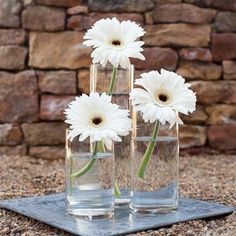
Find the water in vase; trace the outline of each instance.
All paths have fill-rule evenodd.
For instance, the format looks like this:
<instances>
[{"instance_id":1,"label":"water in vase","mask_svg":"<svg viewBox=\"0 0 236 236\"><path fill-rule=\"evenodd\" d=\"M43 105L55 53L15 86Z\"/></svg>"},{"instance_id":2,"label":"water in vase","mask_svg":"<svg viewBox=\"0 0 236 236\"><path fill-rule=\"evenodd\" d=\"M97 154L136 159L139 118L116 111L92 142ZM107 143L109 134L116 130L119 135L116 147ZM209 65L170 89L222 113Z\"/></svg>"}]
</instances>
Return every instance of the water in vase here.
<instances>
[{"instance_id":1,"label":"water in vase","mask_svg":"<svg viewBox=\"0 0 236 236\"><path fill-rule=\"evenodd\" d=\"M68 213L75 215L81 216L102 217L107 217L111 216L114 209L114 166L114 161L113 154L109 153L99 153L96 155L96 159L91 169L83 175L79 177L71 177L72 174L77 172L87 165L90 160L91 162L91 153L78 153L74 152L76 153L71 153L69 157L67 157L67 167L66 192L66 196Z\"/></svg>"},{"instance_id":2,"label":"water in vase","mask_svg":"<svg viewBox=\"0 0 236 236\"><path fill-rule=\"evenodd\" d=\"M179 168L178 137L160 137L160 136L156 138L156 144L151 158L145 171L144 178L137 177L137 171L140 163L147 147L152 137L147 137L138 137L132 140L132 146L133 150L132 159L132 170L131 174L132 178L131 182L132 186L131 191L131 207L134 212L149 212L166 212L174 210L178 207L178 174Z\"/></svg>"}]
</instances>

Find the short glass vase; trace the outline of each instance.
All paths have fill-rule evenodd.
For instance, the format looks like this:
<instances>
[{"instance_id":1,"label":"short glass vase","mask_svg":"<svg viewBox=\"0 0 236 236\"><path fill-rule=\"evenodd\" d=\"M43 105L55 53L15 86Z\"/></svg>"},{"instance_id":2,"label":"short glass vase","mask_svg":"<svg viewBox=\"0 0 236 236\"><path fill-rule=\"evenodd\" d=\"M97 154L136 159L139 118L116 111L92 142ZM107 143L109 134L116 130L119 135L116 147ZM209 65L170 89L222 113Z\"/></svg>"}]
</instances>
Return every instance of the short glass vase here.
<instances>
[{"instance_id":1,"label":"short glass vase","mask_svg":"<svg viewBox=\"0 0 236 236\"><path fill-rule=\"evenodd\" d=\"M97 149L98 142L92 143L84 141L80 143L77 136L72 142L66 137L66 198L67 212L70 214L91 219L96 218L108 218L112 216L115 208L114 197L114 157L113 150L111 151L105 150L105 152L100 153L96 151Z\"/></svg>"},{"instance_id":2,"label":"short glass vase","mask_svg":"<svg viewBox=\"0 0 236 236\"><path fill-rule=\"evenodd\" d=\"M136 213L142 213L146 214L155 213L165 213L176 210L178 207L178 187L179 165L179 151L178 128L177 124L171 129L167 126L159 125L158 133L156 137L153 137L154 123L144 123L141 117L139 119L139 125L135 122L132 136L131 173L131 201L130 206L132 211ZM153 151L148 162L143 161L148 149L153 144ZM135 117L133 121L137 120ZM143 167L147 164L145 169Z\"/></svg>"}]
</instances>

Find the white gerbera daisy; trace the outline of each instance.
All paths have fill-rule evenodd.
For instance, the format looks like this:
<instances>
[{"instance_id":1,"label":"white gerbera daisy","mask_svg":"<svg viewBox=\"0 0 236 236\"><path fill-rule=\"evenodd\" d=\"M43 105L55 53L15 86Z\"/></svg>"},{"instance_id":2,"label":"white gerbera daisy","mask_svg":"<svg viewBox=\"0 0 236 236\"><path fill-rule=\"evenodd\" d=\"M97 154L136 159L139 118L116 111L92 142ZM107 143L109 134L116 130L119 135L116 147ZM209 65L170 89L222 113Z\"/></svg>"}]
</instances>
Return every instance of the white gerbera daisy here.
<instances>
[{"instance_id":1,"label":"white gerbera daisy","mask_svg":"<svg viewBox=\"0 0 236 236\"><path fill-rule=\"evenodd\" d=\"M152 123L158 119L163 126L167 121L170 125L170 129L175 123L183 123L178 116L179 112L187 115L189 112L193 112L196 107L196 97L195 93L188 88L191 86L189 83L185 83L185 80L181 76L176 74L176 73L161 69L161 72L156 71L152 71L148 73L141 74L141 79L136 79L135 84L143 88L135 88L131 93L131 98L135 107L137 111L141 111L144 121L146 122L150 121Z\"/></svg>"},{"instance_id":2,"label":"white gerbera daisy","mask_svg":"<svg viewBox=\"0 0 236 236\"><path fill-rule=\"evenodd\" d=\"M146 59L140 52L144 51L141 47L145 43L142 41L135 41L140 37L144 35L144 30L138 25L134 22L128 21L124 21L120 22L115 18L110 19L108 18L97 21L92 28L87 31L84 37L84 45L89 46L93 46L94 50L91 55L93 59L93 63L99 63L105 66L109 61L116 69L119 65L123 68L127 68L130 64L129 57L138 58L142 60Z\"/></svg>"},{"instance_id":3,"label":"white gerbera daisy","mask_svg":"<svg viewBox=\"0 0 236 236\"><path fill-rule=\"evenodd\" d=\"M104 93L100 95L97 93L90 93L90 96L84 94L76 99L69 104L69 108L65 110L66 119L66 123L70 124L69 138L72 140L77 136L79 136L79 141L82 141L89 137L91 142L99 141L103 140L107 148L111 149L112 144L112 140L117 141L121 141L121 138L118 136L127 136L131 128L131 121L128 117L129 115L129 111L124 109L120 109L118 105L111 103L111 97Z\"/></svg>"}]
</instances>

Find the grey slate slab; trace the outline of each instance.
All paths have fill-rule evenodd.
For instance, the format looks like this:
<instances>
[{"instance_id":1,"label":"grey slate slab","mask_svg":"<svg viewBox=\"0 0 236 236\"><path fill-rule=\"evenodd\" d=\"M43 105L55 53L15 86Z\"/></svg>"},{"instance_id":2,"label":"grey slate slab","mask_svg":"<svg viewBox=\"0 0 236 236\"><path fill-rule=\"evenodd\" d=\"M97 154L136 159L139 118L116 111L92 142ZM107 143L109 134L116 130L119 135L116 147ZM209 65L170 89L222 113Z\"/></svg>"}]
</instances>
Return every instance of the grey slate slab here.
<instances>
[{"instance_id":1,"label":"grey slate slab","mask_svg":"<svg viewBox=\"0 0 236 236\"><path fill-rule=\"evenodd\" d=\"M8 200L0 201L0 208L8 209L29 217L36 219L45 223L76 235L89 236L95 236L118 235L124 234L167 226L180 222L197 219L209 218L231 213L235 210L235 208L226 206L221 204L186 198L180 198L180 206L177 212L165 214L159 214L150 216L144 215L135 215L130 213L128 206L117 207L114 217L111 219L99 219L93 220L79 219L65 213L65 206L64 193L56 194L44 196L24 198L12 200Z\"/></svg>"}]
</instances>

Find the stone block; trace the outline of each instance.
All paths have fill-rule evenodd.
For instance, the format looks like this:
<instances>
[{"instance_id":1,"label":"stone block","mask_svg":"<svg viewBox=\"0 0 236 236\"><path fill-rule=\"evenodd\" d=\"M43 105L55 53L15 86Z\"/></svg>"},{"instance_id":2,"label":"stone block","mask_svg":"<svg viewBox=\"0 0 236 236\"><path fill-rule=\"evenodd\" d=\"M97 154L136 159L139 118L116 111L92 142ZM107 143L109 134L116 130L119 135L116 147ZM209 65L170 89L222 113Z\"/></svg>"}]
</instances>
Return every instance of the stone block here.
<instances>
[{"instance_id":1,"label":"stone block","mask_svg":"<svg viewBox=\"0 0 236 236\"><path fill-rule=\"evenodd\" d=\"M84 1L82 0L36 0L36 3L42 5L54 6L65 7L71 7L79 5Z\"/></svg>"},{"instance_id":2,"label":"stone block","mask_svg":"<svg viewBox=\"0 0 236 236\"><path fill-rule=\"evenodd\" d=\"M90 91L90 75L89 70L79 70L78 75L78 88L81 93L86 93L87 95Z\"/></svg>"},{"instance_id":3,"label":"stone block","mask_svg":"<svg viewBox=\"0 0 236 236\"><path fill-rule=\"evenodd\" d=\"M75 97L73 96L60 96L48 95L44 95L41 97L40 110L40 118L43 120L64 120L64 116L65 117L63 113L65 109L66 109L68 105Z\"/></svg>"},{"instance_id":4,"label":"stone block","mask_svg":"<svg viewBox=\"0 0 236 236\"><path fill-rule=\"evenodd\" d=\"M226 80L235 80L236 78L236 61L235 61L225 60L227 61L223 61L223 73L224 71L223 78Z\"/></svg>"},{"instance_id":5,"label":"stone block","mask_svg":"<svg viewBox=\"0 0 236 236\"><path fill-rule=\"evenodd\" d=\"M146 33L143 37L143 39L148 46L167 46L186 47L184 46L193 47L197 47L208 46L210 39L211 27L208 25L196 25L180 23L178 24L166 24L148 25L145 27Z\"/></svg>"},{"instance_id":6,"label":"stone block","mask_svg":"<svg viewBox=\"0 0 236 236\"><path fill-rule=\"evenodd\" d=\"M67 14L70 15L85 14L89 13L88 12L88 6L80 5L72 7L68 9L67 10Z\"/></svg>"},{"instance_id":7,"label":"stone block","mask_svg":"<svg viewBox=\"0 0 236 236\"><path fill-rule=\"evenodd\" d=\"M162 68L164 68L168 70L174 70L176 69L177 61L178 57L176 52L172 49L168 48L152 47L154 48L144 48L143 54L145 57L145 61L144 61L137 59L132 59L132 62L135 66L135 68L140 69L150 69L159 70Z\"/></svg>"},{"instance_id":8,"label":"stone block","mask_svg":"<svg viewBox=\"0 0 236 236\"><path fill-rule=\"evenodd\" d=\"M202 126L183 125L182 124L179 128L179 134L180 144L180 148L187 148L199 146L204 146L206 142L206 127Z\"/></svg>"},{"instance_id":9,"label":"stone block","mask_svg":"<svg viewBox=\"0 0 236 236\"><path fill-rule=\"evenodd\" d=\"M216 30L216 31L221 32L236 32L236 23L235 25L236 19L236 13L230 12L219 12L217 15L216 20L215 18L214 26Z\"/></svg>"},{"instance_id":10,"label":"stone block","mask_svg":"<svg viewBox=\"0 0 236 236\"><path fill-rule=\"evenodd\" d=\"M8 46L0 46L0 69L11 70L23 70L25 67L25 62L27 54L27 50L26 48L17 46L10 45Z\"/></svg>"},{"instance_id":11,"label":"stone block","mask_svg":"<svg viewBox=\"0 0 236 236\"><path fill-rule=\"evenodd\" d=\"M143 18L142 14L135 13L129 14L131 13L120 13L122 14L114 13L101 13L93 12L95 13L91 13L88 15L75 15L68 18L67 23L67 27L68 29L85 30L89 29L95 22L101 19L107 18L111 18L115 17L120 21L128 20L136 22L138 24L143 24Z\"/></svg>"},{"instance_id":12,"label":"stone block","mask_svg":"<svg viewBox=\"0 0 236 236\"><path fill-rule=\"evenodd\" d=\"M209 124L216 124L218 125L232 123L236 123L236 106L232 104L233 105L219 104L214 104L216 105L207 106L206 109L207 114L208 112L209 118L207 122Z\"/></svg>"},{"instance_id":13,"label":"stone block","mask_svg":"<svg viewBox=\"0 0 236 236\"><path fill-rule=\"evenodd\" d=\"M0 27L2 27L15 28L20 26L20 13L22 6L22 5L20 0L0 0Z\"/></svg>"},{"instance_id":14,"label":"stone block","mask_svg":"<svg viewBox=\"0 0 236 236\"><path fill-rule=\"evenodd\" d=\"M210 7L222 10L236 11L236 4L235 0L203 0L185 0L183 1L187 2L204 7Z\"/></svg>"},{"instance_id":15,"label":"stone block","mask_svg":"<svg viewBox=\"0 0 236 236\"><path fill-rule=\"evenodd\" d=\"M25 145L19 145L15 146L0 146L0 155L15 156L25 156L27 154L27 150Z\"/></svg>"},{"instance_id":16,"label":"stone block","mask_svg":"<svg viewBox=\"0 0 236 236\"><path fill-rule=\"evenodd\" d=\"M52 160L60 159L64 159L65 157L65 147L61 146L31 146L29 150L29 155L33 157L45 159Z\"/></svg>"},{"instance_id":17,"label":"stone block","mask_svg":"<svg viewBox=\"0 0 236 236\"><path fill-rule=\"evenodd\" d=\"M26 32L22 29L0 29L0 46L9 45L23 45L25 42L27 37L26 36Z\"/></svg>"},{"instance_id":18,"label":"stone block","mask_svg":"<svg viewBox=\"0 0 236 236\"><path fill-rule=\"evenodd\" d=\"M89 67L91 63L91 59L90 55L92 51L92 49L82 45L83 37L84 33L69 31L63 31L65 32L52 33L30 32L30 46L29 65L34 67L41 68L50 68L59 69L61 68L74 69L86 67Z\"/></svg>"},{"instance_id":19,"label":"stone block","mask_svg":"<svg viewBox=\"0 0 236 236\"><path fill-rule=\"evenodd\" d=\"M204 61L212 61L212 55L210 50L205 48L201 48L197 47L199 48L183 48L179 50L179 56L181 59L188 60L193 61L191 60Z\"/></svg>"},{"instance_id":20,"label":"stone block","mask_svg":"<svg viewBox=\"0 0 236 236\"><path fill-rule=\"evenodd\" d=\"M201 80L219 80L222 74L222 67L219 65L211 63L191 62L183 62L183 64L182 62L177 70L177 73L183 76L184 78L194 80L198 79Z\"/></svg>"},{"instance_id":21,"label":"stone block","mask_svg":"<svg viewBox=\"0 0 236 236\"><path fill-rule=\"evenodd\" d=\"M219 61L232 59L236 59L236 33L213 33L212 36L212 52L213 58L215 61Z\"/></svg>"},{"instance_id":22,"label":"stone block","mask_svg":"<svg viewBox=\"0 0 236 236\"><path fill-rule=\"evenodd\" d=\"M41 145L55 145L64 144L65 140L65 124L62 122L40 122L42 123L24 124L22 125L22 129L24 134L25 140L28 145L36 146Z\"/></svg>"},{"instance_id":23,"label":"stone block","mask_svg":"<svg viewBox=\"0 0 236 236\"><path fill-rule=\"evenodd\" d=\"M30 30L47 31L59 31L64 29L65 21L65 12L63 9L59 8L55 8L43 6L28 6L22 13L22 20L23 28Z\"/></svg>"},{"instance_id":24,"label":"stone block","mask_svg":"<svg viewBox=\"0 0 236 236\"><path fill-rule=\"evenodd\" d=\"M61 71L40 71L38 72L39 82L39 87L41 91L41 92L45 93L60 94L65 94L63 95L70 94L76 94L76 73L77 72L73 71L59 70Z\"/></svg>"},{"instance_id":25,"label":"stone block","mask_svg":"<svg viewBox=\"0 0 236 236\"><path fill-rule=\"evenodd\" d=\"M197 101L200 103L204 104L223 103L227 104L236 103L236 84L235 82L223 81L213 81L215 82L209 81L193 81L192 83L191 81L192 87L191 87L197 94Z\"/></svg>"},{"instance_id":26,"label":"stone block","mask_svg":"<svg viewBox=\"0 0 236 236\"><path fill-rule=\"evenodd\" d=\"M110 12L144 12L153 8L154 5L152 1L150 0L122 0L116 1L98 0L100 1L94 0L89 0L88 3L89 8L91 11Z\"/></svg>"},{"instance_id":27,"label":"stone block","mask_svg":"<svg viewBox=\"0 0 236 236\"><path fill-rule=\"evenodd\" d=\"M154 9L154 15L153 13L155 23L175 23L179 22L192 23L202 24L209 23L213 20L216 14L216 10L200 8L191 4L181 3L183 4L169 4L157 5Z\"/></svg>"},{"instance_id":28,"label":"stone block","mask_svg":"<svg viewBox=\"0 0 236 236\"><path fill-rule=\"evenodd\" d=\"M209 126L208 131L208 138L210 146L214 148L215 149L222 151L226 151L235 150L236 144L236 123L232 123L232 124L219 125L215 125Z\"/></svg>"},{"instance_id":29,"label":"stone block","mask_svg":"<svg viewBox=\"0 0 236 236\"><path fill-rule=\"evenodd\" d=\"M17 74L13 74L4 72L0 72L0 122L10 123L11 122L32 122L37 121L38 117L38 106L37 81L36 76L34 71L24 71Z\"/></svg>"},{"instance_id":30,"label":"stone block","mask_svg":"<svg viewBox=\"0 0 236 236\"><path fill-rule=\"evenodd\" d=\"M0 145L16 145L20 143L21 143L22 139L22 133L20 129L19 125L9 124L9 123L7 124L0 124Z\"/></svg>"}]
</instances>

